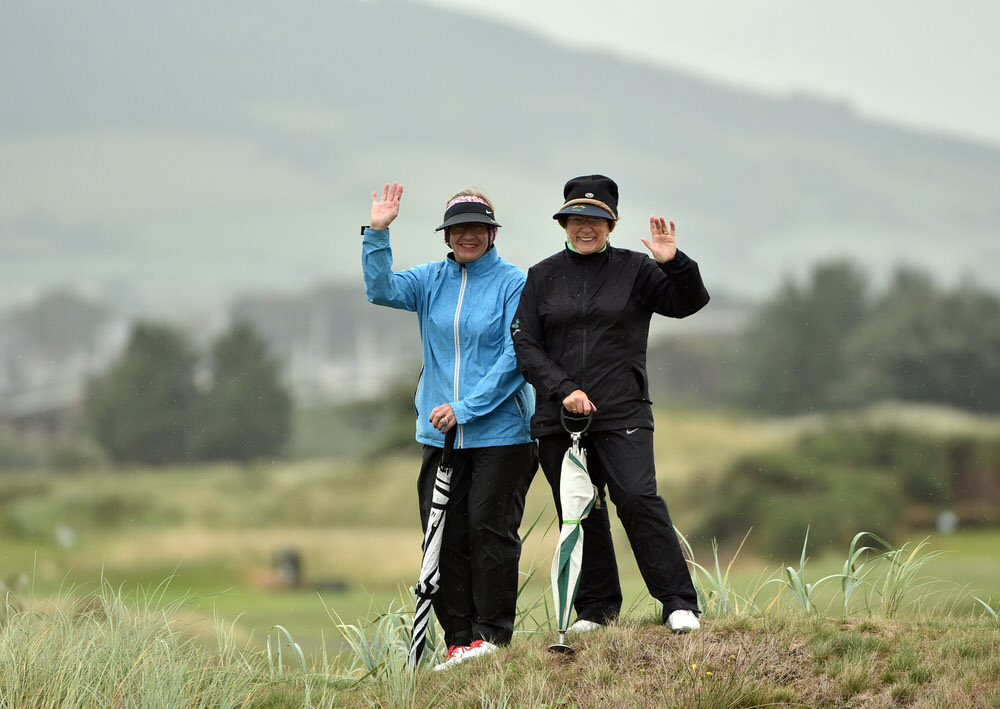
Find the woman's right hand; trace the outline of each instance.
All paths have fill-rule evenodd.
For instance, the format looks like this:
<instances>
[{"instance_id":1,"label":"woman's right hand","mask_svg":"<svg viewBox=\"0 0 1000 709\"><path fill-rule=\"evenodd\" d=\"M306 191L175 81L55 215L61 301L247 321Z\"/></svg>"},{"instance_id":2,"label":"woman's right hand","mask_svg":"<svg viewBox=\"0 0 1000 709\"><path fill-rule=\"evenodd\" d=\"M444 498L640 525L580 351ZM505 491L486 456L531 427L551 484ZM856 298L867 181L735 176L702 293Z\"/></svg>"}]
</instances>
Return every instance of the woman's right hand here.
<instances>
[{"instance_id":1,"label":"woman's right hand","mask_svg":"<svg viewBox=\"0 0 1000 709\"><path fill-rule=\"evenodd\" d=\"M403 191L403 185L393 182L384 184L382 196L379 200L376 192L372 191L372 204L370 222L370 228L377 230L386 230L398 214L400 201Z\"/></svg>"},{"instance_id":2,"label":"woman's right hand","mask_svg":"<svg viewBox=\"0 0 1000 709\"><path fill-rule=\"evenodd\" d=\"M583 391L578 389L574 391L563 400L563 406L571 413L589 415L592 411L596 412L597 408Z\"/></svg>"}]
</instances>

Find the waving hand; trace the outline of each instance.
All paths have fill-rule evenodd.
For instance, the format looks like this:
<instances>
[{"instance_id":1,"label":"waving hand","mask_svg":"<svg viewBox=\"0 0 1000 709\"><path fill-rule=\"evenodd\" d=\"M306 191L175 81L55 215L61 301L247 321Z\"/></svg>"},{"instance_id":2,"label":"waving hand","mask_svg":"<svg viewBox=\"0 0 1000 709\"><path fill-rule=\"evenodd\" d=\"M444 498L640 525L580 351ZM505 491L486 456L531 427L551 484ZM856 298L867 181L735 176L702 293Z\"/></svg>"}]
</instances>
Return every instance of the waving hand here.
<instances>
[{"instance_id":1,"label":"waving hand","mask_svg":"<svg viewBox=\"0 0 1000 709\"><path fill-rule=\"evenodd\" d=\"M378 199L377 192L372 191L372 203L370 223L372 229L385 230L398 215L400 201L403 191L403 185L393 182L384 184L381 199Z\"/></svg>"},{"instance_id":2,"label":"waving hand","mask_svg":"<svg viewBox=\"0 0 1000 709\"><path fill-rule=\"evenodd\" d=\"M658 263L665 263L673 259L677 251L675 235L675 225L671 220L669 224L665 218L652 216L650 220L651 239L641 239Z\"/></svg>"}]
</instances>

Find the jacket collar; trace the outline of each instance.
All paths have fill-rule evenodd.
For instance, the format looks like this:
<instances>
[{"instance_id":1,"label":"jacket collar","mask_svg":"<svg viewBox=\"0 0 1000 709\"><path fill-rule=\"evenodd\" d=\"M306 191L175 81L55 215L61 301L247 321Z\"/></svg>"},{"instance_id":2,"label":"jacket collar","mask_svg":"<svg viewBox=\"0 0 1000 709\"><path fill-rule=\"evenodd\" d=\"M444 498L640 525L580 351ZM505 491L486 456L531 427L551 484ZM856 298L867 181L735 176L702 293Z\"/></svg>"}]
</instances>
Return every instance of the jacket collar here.
<instances>
[{"instance_id":1,"label":"jacket collar","mask_svg":"<svg viewBox=\"0 0 1000 709\"><path fill-rule=\"evenodd\" d=\"M584 255L579 253L571 248L567 242L563 252L570 261L576 263L597 263L605 260L609 258L613 250L613 248L609 242L604 249L596 253Z\"/></svg>"}]
</instances>

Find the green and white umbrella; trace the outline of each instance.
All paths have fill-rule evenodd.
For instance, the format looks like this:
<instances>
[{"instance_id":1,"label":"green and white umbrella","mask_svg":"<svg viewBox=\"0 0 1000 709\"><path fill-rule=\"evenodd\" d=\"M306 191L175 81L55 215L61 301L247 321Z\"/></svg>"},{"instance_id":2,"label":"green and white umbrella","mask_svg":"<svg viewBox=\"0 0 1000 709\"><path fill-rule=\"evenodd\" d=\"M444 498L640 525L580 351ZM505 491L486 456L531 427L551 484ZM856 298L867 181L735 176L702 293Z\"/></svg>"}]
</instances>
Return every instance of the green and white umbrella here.
<instances>
[{"instance_id":1,"label":"green and white umbrella","mask_svg":"<svg viewBox=\"0 0 1000 709\"><path fill-rule=\"evenodd\" d=\"M548 646L550 651L572 653L573 649L565 644L565 637L580 579L584 539L582 523L593 508L597 499L597 491L590 478L587 467L586 452L579 443L587 427L580 431L570 431L571 443L564 456L561 469L559 489L561 512L561 524L560 535L551 568L551 580L559 632L559 643Z\"/></svg>"}]
</instances>

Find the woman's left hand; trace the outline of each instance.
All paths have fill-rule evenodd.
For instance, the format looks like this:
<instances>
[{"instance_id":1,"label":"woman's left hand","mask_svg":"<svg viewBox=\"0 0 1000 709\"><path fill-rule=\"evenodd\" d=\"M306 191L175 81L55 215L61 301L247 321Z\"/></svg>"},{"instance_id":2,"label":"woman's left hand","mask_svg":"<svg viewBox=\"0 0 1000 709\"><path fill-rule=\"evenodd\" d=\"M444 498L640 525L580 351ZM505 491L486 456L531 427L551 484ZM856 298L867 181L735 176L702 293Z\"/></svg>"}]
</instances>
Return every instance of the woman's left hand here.
<instances>
[{"instance_id":1,"label":"woman's left hand","mask_svg":"<svg viewBox=\"0 0 1000 709\"><path fill-rule=\"evenodd\" d=\"M456 417L450 404L443 404L434 408L430 414L429 419L432 425L443 433L445 433L457 424Z\"/></svg>"},{"instance_id":2,"label":"woman's left hand","mask_svg":"<svg viewBox=\"0 0 1000 709\"><path fill-rule=\"evenodd\" d=\"M665 218L652 216L650 220L651 239L641 239L652 254L653 258L660 263L666 263L675 257L677 250L675 236L675 226L673 221L668 222Z\"/></svg>"},{"instance_id":3,"label":"woman's left hand","mask_svg":"<svg viewBox=\"0 0 1000 709\"><path fill-rule=\"evenodd\" d=\"M370 225L372 229L381 230L387 229L398 214L403 188L401 184L394 182L390 186L389 182L385 184L380 200L376 191L372 191L372 203Z\"/></svg>"}]
</instances>

